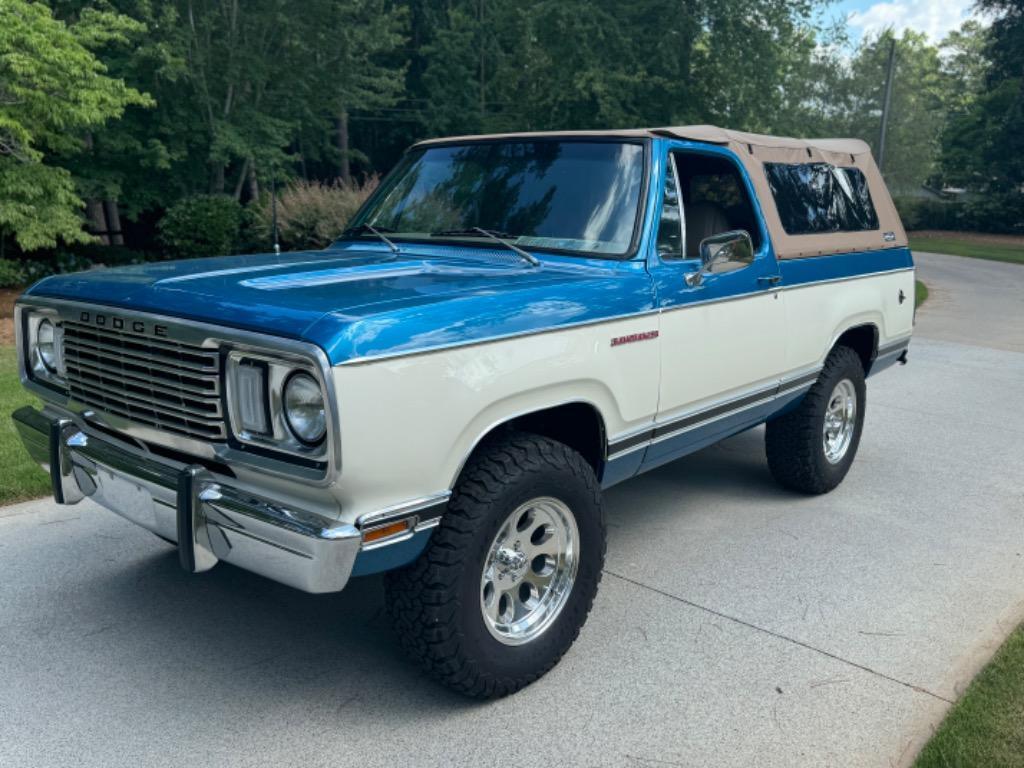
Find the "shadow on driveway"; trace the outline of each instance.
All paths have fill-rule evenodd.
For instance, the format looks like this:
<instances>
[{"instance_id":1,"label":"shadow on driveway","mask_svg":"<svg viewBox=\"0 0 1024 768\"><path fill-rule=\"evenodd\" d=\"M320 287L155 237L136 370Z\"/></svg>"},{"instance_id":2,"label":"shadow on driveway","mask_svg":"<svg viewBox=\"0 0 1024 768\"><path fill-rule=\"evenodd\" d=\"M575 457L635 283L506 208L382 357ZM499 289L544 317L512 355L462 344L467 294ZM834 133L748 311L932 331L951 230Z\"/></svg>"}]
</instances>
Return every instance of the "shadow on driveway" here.
<instances>
[{"instance_id":1,"label":"shadow on driveway","mask_svg":"<svg viewBox=\"0 0 1024 768\"><path fill-rule=\"evenodd\" d=\"M307 702L334 690L336 706L351 726L353 718L381 716L382 709L366 705L376 701L392 717L426 717L439 720L454 712L486 706L450 692L436 684L406 659L390 627L384 606L382 576L354 578L342 593L311 596L223 564L202 575L190 576L180 570L174 550L156 543L152 554L101 569L92 580L78 585L75 591L91 615L111 618L84 634L81 652L102 638L102 650L86 663L103 669L107 653L118 658L135 685L144 690L174 692L173 699L195 702L230 696L253 702L265 700L270 689L279 705L282 701ZM609 553L630 544L622 529L657 531L661 522L686 516L689 501L711 493L740 505L784 494L773 482L764 463L761 430L754 430L621 485L608 493ZM140 543L135 529L129 529L118 549L135 548ZM643 551L619 553L627 557L643 557Z\"/></svg>"}]
</instances>

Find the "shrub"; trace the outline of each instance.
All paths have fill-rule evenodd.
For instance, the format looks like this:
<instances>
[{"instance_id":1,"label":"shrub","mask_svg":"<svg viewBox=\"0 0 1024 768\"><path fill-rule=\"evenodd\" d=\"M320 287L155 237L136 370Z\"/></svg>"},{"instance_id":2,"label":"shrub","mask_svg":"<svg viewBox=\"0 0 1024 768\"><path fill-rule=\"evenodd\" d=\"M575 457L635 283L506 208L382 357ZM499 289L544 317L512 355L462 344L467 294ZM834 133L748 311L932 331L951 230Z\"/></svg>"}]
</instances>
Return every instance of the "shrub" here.
<instances>
[{"instance_id":1,"label":"shrub","mask_svg":"<svg viewBox=\"0 0 1024 768\"><path fill-rule=\"evenodd\" d=\"M121 246L81 245L75 244L67 250L62 249L51 253L35 252L29 254L38 257L21 260L0 259L0 288L16 288L30 285L50 275L77 272L100 267L142 263L153 259L152 254L132 250Z\"/></svg>"},{"instance_id":2,"label":"shrub","mask_svg":"<svg viewBox=\"0 0 1024 768\"><path fill-rule=\"evenodd\" d=\"M237 252L243 218L243 208L234 198L223 195L196 195L180 200L168 209L158 226L160 232L159 239L171 256L182 258L189 258L227 254Z\"/></svg>"},{"instance_id":3,"label":"shrub","mask_svg":"<svg viewBox=\"0 0 1024 768\"><path fill-rule=\"evenodd\" d=\"M349 184L296 181L280 191L277 196L277 213L279 240L284 249L312 249L325 247L339 236L362 204L378 185L378 176L370 176L362 181ZM272 244L272 205L270 197L262 200L256 213L256 233L263 242Z\"/></svg>"},{"instance_id":4,"label":"shrub","mask_svg":"<svg viewBox=\"0 0 1024 768\"><path fill-rule=\"evenodd\" d=\"M89 259L74 253L59 251L54 254L47 256L42 259L28 259L21 262L0 262L0 264L10 264L13 269L11 280L20 278L20 283L6 284L3 276L6 272L5 267L0 266L0 287L15 287L29 285L51 275L82 271L92 268L94 265Z\"/></svg>"},{"instance_id":5,"label":"shrub","mask_svg":"<svg viewBox=\"0 0 1024 768\"><path fill-rule=\"evenodd\" d=\"M1003 194L983 195L967 204L964 219L968 229L976 231L1019 235L1024 233L1024 193L1005 193Z\"/></svg>"},{"instance_id":6,"label":"shrub","mask_svg":"<svg viewBox=\"0 0 1024 768\"><path fill-rule=\"evenodd\" d=\"M899 197L893 199L906 230L937 230L1016 234L1024 233L1024 219L1020 213L1024 208L1024 196L1017 194L982 193L968 201L946 201L930 199Z\"/></svg>"},{"instance_id":7,"label":"shrub","mask_svg":"<svg viewBox=\"0 0 1024 768\"><path fill-rule=\"evenodd\" d=\"M7 259L0 259L0 288L19 288L24 286L28 282L28 278L22 265L18 262Z\"/></svg>"},{"instance_id":8,"label":"shrub","mask_svg":"<svg viewBox=\"0 0 1024 768\"><path fill-rule=\"evenodd\" d=\"M959 229L964 207L963 203L908 197L896 197L894 201L905 229L910 230L922 230L926 229L941 230L952 230Z\"/></svg>"},{"instance_id":9,"label":"shrub","mask_svg":"<svg viewBox=\"0 0 1024 768\"><path fill-rule=\"evenodd\" d=\"M56 262L61 272L75 271L93 266L118 266L143 263L159 259L159 253L134 250L122 245L107 245L99 243L71 244L57 250L55 256Z\"/></svg>"}]
</instances>

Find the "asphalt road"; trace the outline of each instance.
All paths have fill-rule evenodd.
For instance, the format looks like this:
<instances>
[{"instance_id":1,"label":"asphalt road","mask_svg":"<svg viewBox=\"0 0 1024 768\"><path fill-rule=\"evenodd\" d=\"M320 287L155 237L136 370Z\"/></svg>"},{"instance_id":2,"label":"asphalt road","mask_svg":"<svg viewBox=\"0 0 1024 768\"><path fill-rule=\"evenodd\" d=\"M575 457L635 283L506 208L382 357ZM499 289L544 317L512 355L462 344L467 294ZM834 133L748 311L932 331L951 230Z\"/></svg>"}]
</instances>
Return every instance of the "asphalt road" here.
<instances>
[{"instance_id":1,"label":"asphalt road","mask_svg":"<svg viewBox=\"0 0 1024 768\"><path fill-rule=\"evenodd\" d=\"M339 595L310 597L223 565L200 577L182 574L172 550L145 532L88 503L66 508L39 501L0 510L0 765L9 768L52 766L449 766L534 765L593 766L888 766L905 761L1024 611L1024 356L1008 350L1023 339L990 333L1021 322L1024 267L925 255L919 267L935 298L920 312L909 364L870 380L866 430L855 465L843 486L825 497L797 497L774 486L763 458L762 431L757 429L611 490L607 500L611 528L606 575L589 622L572 651L549 676L516 696L492 703L469 702L436 686L405 662L383 619L380 579L360 579Z\"/></svg>"},{"instance_id":2,"label":"asphalt road","mask_svg":"<svg viewBox=\"0 0 1024 768\"><path fill-rule=\"evenodd\" d=\"M1022 290L1021 265L938 254L915 254L919 268L919 278L925 281L930 291L929 297L921 312L920 335L955 342L1024 353L1024 294Z\"/></svg>"}]
</instances>

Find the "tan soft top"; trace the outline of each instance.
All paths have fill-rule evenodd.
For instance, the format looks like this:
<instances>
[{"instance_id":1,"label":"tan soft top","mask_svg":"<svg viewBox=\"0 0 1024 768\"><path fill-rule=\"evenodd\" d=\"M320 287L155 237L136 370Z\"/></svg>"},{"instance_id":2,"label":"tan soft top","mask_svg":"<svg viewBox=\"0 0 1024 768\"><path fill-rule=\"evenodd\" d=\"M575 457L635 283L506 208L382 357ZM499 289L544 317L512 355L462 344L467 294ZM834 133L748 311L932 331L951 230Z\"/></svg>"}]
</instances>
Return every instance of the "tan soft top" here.
<instances>
[{"instance_id":1,"label":"tan soft top","mask_svg":"<svg viewBox=\"0 0 1024 768\"><path fill-rule=\"evenodd\" d=\"M729 148L745 166L758 197L777 256L784 259L806 257L843 252L874 250L907 246L907 238L894 204L866 143L858 139L831 138L821 139L800 139L743 132L707 125L640 129L514 133L440 138L420 142L417 146L454 142L506 138L571 137L613 137L634 138L667 137L720 145ZM794 163L825 162L836 166L858 168L865 176L879 222L879 230L801 235L789 235L783 229L763 167L765 163Z\"/></svg>"}]
</instances>

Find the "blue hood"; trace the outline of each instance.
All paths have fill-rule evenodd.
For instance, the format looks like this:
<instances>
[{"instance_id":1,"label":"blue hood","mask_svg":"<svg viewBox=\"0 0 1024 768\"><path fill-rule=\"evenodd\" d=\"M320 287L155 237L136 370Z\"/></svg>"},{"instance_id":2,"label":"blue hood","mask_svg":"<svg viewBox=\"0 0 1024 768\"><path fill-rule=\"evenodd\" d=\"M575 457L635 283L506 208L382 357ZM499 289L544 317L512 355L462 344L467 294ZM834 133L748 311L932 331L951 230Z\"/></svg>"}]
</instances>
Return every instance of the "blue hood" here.
<instances>
[{"instance_id":1,"label":"blue hood","mask_svg":"<svg viewBox=\"0 0 1024 768\"><path fill-rule=\"evenodd\" d=\"M470 247L404 245L399 257L373 243L347 242L319 251L233 256L149 264L55 276L37 283L26 294L76 300L178 317L310 341L322 347L334 364L355 358L394 354L503 336L641 311L653 307L651 288L642 263L603 261L541 255L542 267L530 268L513 253Z\"/></svg>"}]
</instances>

